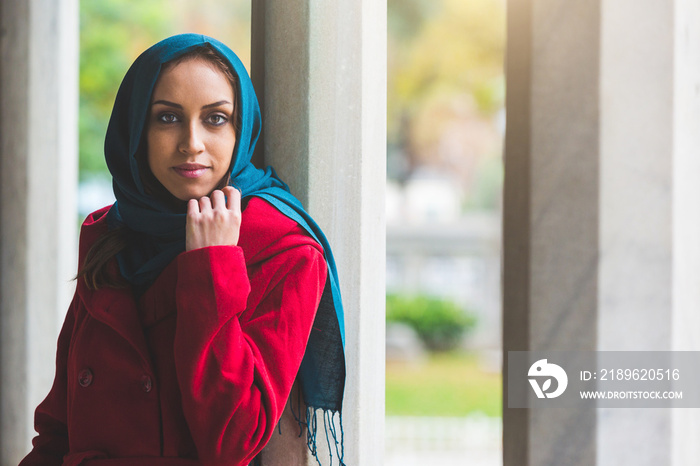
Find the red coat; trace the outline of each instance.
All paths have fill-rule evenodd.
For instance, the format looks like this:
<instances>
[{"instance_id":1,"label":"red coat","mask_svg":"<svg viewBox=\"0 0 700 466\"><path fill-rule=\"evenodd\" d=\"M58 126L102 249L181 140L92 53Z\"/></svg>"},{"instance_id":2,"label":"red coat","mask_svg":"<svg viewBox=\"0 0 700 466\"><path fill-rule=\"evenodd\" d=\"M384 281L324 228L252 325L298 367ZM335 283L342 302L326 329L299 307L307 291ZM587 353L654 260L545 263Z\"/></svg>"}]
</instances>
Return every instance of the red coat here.
<instances>
[{"instance_id":1,"label":"red coat","mask_svg":"<svg viewBox=\"0 0 700 466\"><path fill-rule=\"evenodd\" d=\"M56 378L50 393L36 410L34 448L20 465L183 465L206 464L247 465L270 438L281 415L301 362L328 271L320 246L293 221L259 198L253 198L243 213L239 246L214 246L181 253L160 275L150 289L136 302L130 290L103 289L91 292L80 279L58 341ZM81 230L80 263L93 242L107 230L104 208L88 216Z\"/></svg>"}]
</instances>

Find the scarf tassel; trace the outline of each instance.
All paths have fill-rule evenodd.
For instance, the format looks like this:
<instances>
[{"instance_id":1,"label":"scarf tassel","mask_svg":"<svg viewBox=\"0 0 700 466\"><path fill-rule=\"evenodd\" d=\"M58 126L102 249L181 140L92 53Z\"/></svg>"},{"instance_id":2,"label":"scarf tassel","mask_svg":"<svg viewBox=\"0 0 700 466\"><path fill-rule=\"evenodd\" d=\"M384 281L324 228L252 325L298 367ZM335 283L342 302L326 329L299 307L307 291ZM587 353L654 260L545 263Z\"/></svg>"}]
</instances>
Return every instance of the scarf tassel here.
<instances>
[{"instance_id":1,"label":"scarf tassel","mask_svg":"<svg viewBox=\"0 0 700 466\"><path fill-rule=\"evenodd\" d=\"M311 406L307 406L304 419L301 418L301 397L299 396L297 400L297 410L294 409L294 403L290 403L290 409L299 427L298 437L302 437L305 427L307 438L307 447L319 466L323 466L318 456L319 454L317 438L318 430L318 411L322 411L323 419L323 425L331 466L333 465L333 450L338 461L338 466L347 466L344 462L344 450L343 441L344 435L342 417L342 412L335 410L318 408Z\"/></svg>"},{"instance_id":2,"label":"scarf tassel","mask_svg":"<svg viewBox=\"0 0 700 466\"><path fill-rule=\"evenodd\" d=\"M326 443L328 447L328 455L330 459L330 465L333 466L333 450L335 450L335 454L340 466L345 466L344 459L343 436L342 415L339 411L322 409L323 421L323 426L325 433ZM318 456L319 455L317 438L318 430L318 419L317 417L319 410L312 406L308 406L306 412L306 422L304 422L307 430L307 446L312 455L316 460L319 466L322 466ZM302 427L302 423L299 419L300 427Z\"/></svg>"}]
</instances>

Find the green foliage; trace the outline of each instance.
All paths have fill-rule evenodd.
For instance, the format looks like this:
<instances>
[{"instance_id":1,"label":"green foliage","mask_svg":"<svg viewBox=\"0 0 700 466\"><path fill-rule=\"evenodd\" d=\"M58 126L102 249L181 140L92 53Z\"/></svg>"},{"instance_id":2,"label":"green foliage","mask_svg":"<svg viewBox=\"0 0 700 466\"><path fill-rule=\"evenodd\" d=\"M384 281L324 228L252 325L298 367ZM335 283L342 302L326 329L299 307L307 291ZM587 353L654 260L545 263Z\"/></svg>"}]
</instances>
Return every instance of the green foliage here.
<instances>
[{"instance_id":1,"label":"green foliage","mask_svg":"<svg viewBox=\"0 0 700 466\"><path fill-rule=\"evenodd\" d=\"M475 169L486 158L492 158L502 150L500 129L497 117L505 104L504 62L506 27L505 3L501 0L388 0L387 141L389 147L398 147L388 165L388 178L403 181L422 170L445 173L463 188L462 204L469 208L500 205L500 186L493 183L498 177L489 178L486 186L474 186L479 175Z\"/></svg>"},{"instance_id":2,"label":"green foliage","mask_svg":"<svg viewBox=\"0 0 700 466\"><path fill-rule=\"evenodd\" d=\"M151 0L144 2L136 2L129 0L89 0L80 2L80 103L79 126L79 168L82 179L106 172L103 148L105 134L110 113L119 84L135 56L151 44L164 37L166 31L172 20L172 9L166 0Z\"/></svg>"},{"instance_id":3,"label":"green foliage","mask_svg":"<svg viewBox=\"0 0 700 466\"><path fill-rule=\"evenodd\" d=\"M467 94L473 98L482 114L491 116L502 107L504 98L503 66L505 47L505 9L502 0L440 0L429 2L418 0L403 1L393 0L388 3L389 25L388 99L389 133L390 140L401 139L401 118L407 117L410 121L418 114L435 98L439 98L443 95L456 96Z\"/></svg>"},{"instance_id":4,"label":"green foliage","mask_svg":"<svg viewBox=\"0 0 700 466\"><path fill-rule=\"evenodd\" d=\"M414 296L392 295L387 295L386 306L386 317L388 322L398 322L410 325L416 332L429 349L439 351L453 349L459 345L465 333L472 329L476 323L476 317L471 313L461 308L453 302L448 300L421 295Z\"/></svg>"},{"instance_id":5,"label":"green foliage","mask_svg":"<svg viewBox=\"0 0 700 466\"><path fill-rule=\"evenodd\" d=\"M415 35L416 31L420 30L423 24L435 11L439 4L433 0L389 0L387 3L387 10L388 28L390 36L405 40L409 39Z\"/></svg>"}]
</instances>

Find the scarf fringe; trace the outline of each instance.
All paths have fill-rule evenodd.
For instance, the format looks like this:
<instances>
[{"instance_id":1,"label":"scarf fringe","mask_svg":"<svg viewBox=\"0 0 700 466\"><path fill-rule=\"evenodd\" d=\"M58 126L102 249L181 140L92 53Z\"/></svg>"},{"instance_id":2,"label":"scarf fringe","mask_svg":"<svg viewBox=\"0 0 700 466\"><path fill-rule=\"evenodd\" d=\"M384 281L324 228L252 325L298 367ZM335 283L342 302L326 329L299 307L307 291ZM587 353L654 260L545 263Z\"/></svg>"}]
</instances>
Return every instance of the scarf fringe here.
<instances>
[{"instance_id":1,"label":"scarf fringe","mask_svg":"<svg viewBox=\"0 0 700 466\"><path fill-rule=\"evenodd\" d=\"M344 454L343 439L344 435L342 421L342 413L336 410L322 409L318 409L312 406L308 406L306 412L306 422L304 422L307 429L307 447L319 466L322 466L319 456L317 437L318 433L318 412L321 411L323 416L323 425L330 462L330 466L334 464L333 457L334 459L333 450L338 461L339 466L347 466L344 462Z\"/></svg>"},{"instance_id":2,"label":"scarf fringe","mask_svg":"<svg viewBox=\"0 0 700 466\"><path fill-rule=\"evenodd\" d=\"M307 443L307 447L319 466L323 466L319 457L318 443L317 439L318 433L318 412L321 411L323 416L323 425L330 462L330 466L334 464L334 459L333 450L338 462L338 466L347 466L344 462L344 448L343 444L344 436L342 417L342 412L335 410L318 408L311 406L307 406L304 419L301 418L301 398L297 400L297 410L294 409L294 403L290 403L290 409L299 427L298 437L302 437L306 428Z\"/></svg>"},{"instance_id":3,"label":"scarf fringe","mask_svg":"<svg viewBox=\"0 0 700 466\"><path fill-rule=\"evenodd\" d=\"M318 429L318 412L321 411L323 416L323 425L330 462L330 466L334 464L334 459L333 450L338 461L338 466L348 466L344 462L344 445L343 447L344 433L342 419L342 413L337 410L312 407L307 405L303 420L301 417L302 409L302 403L301 390L297 390L296 404L293 400L289 405L292 414L299 427L298 438L301 438L306 429L306 438L307 447L319 466L323 466L319 457L319 453L317 441ZM279 434L282 434L281 423L277 425Z\"/></svg>"}]
</instances>

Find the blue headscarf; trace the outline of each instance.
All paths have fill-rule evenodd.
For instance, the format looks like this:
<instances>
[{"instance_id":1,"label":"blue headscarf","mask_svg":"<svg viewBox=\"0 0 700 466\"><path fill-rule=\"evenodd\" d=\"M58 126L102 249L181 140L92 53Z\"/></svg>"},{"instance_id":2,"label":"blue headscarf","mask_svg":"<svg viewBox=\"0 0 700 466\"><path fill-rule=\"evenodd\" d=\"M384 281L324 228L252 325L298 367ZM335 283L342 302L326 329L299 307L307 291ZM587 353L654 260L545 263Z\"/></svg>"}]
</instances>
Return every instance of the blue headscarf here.
<instances>
[{"instance_id":1,"label":"blue headscarf","mask_svg":"<svg viewBox=\"0 0 700 466\"><path fill-rule=\"evenodd\" d=\"M257 196L266 200L305 229L323 248L328 268L328 278L314 324L321 332L312 332L299 373L303 397L307 407L307 428L315 424L315 409L322 409L332 415L341 411L345 376L344 341L344 321L336 268L330 246L321 229L270 167L264 170L256 168L250 161L261 130L261 114L251 80L239 58L223 43L203 35L183 34L168 38L152 46L138 57L126 74L118 91L106 135L105 146L106 161L113 178L113 185L116 201L108 213L110 229L125 226L137 239L117 256L121 273L137 293L145 291L172 260L185 249L186 214L174 210L164 201L145 193L136 155L141 145L152 92L163 64L197 48L210 47L229 64L237 78L236 101L240 123L234 150L229 184L242 190L242 197ZM309 430L309 443L316 431Z\"/></svg>"}]
</instances>

